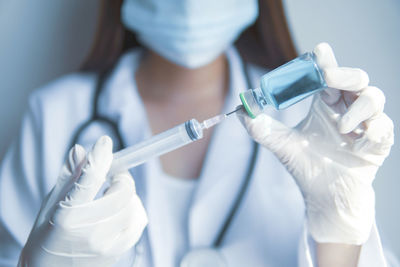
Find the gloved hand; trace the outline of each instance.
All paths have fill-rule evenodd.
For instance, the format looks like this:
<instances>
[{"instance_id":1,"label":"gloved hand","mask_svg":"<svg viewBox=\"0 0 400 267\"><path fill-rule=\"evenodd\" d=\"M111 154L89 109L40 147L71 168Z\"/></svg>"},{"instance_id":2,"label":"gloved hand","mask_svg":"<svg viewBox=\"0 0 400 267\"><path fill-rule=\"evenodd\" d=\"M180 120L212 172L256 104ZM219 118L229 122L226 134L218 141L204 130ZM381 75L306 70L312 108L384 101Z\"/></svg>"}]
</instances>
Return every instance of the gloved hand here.
<instances>
[{"instance_id":1,"label":"gloved hand","mask_svg":"<svg viewBox=\"0 0 400 267\"><path fill-rule=\"evenodd\" d=\"M294 128L290 128L263 113L253 120L242 112L243 116L239 116L251 136L259 143L274 153L295 179L304 197L306 208L307 226L313 238L318 242L354 244L362 244L368 239L375 216L375 198L372 182L380 165L388 155L394 139L392 122L387 115L383 113L385 98L383 92L377 88L369 85L368 75L360 69L338 67L331 47L325 43L321 43L314 49L317 59L317 64L323 69L326 82L330 88L320 93L315 95L310 111L304 120Z\"/></svg>"},{"instance_id":2,"label":"gloved hand","mask_svg":"<svg viewBox=\"0 0 400 267\"><path fill-rule=\"evenodd\" d=\"M108 137L103 135L96 143L87 156L85 151L81 146L77 145L70 150L69 158L61 170L57 183L44 201L28 240L20 256L19 266L35 267L56 266L60 267L67 266L110 266L118 260L119 256L137 243L147 223L147 217L143 206L135 191L135 186L132 178L127 172L116 175L112 178L110 186L101 198L94 199L105 180L112 161L112 140Z\"/></svg>"}]
</instances>

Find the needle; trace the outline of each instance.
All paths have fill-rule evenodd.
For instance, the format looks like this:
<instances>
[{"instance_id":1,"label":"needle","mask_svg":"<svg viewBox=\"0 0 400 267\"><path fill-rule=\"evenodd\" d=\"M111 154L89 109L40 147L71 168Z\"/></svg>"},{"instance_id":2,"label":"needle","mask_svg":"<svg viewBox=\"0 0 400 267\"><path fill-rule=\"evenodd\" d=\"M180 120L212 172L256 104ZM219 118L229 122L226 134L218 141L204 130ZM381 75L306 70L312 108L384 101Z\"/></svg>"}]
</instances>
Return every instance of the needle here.
<instances>
[{"instance_id":1,"label":"needle","mask_svg":"<svg viewBox=\"0 0 400 267\"><path fill-rule=\"evenodd\" d=\"M239 105L236 109L224 115L228 116L242 109L243 106L241 105Z\"/></svg>"},{"instance_id":2,"label":"needle","mask_svg":"<svg viewBox=\"0 0 400 267\"><path fill-rule=\"evenodd\" d=\"M201 123L201 127L204 129L206 129L210 128L226 119L228 116L238 111L242 108L242 106L238 106L236 109L226 114L217 115L217 116L211 118L206 120Z\"/></svg>"}]
</instances>

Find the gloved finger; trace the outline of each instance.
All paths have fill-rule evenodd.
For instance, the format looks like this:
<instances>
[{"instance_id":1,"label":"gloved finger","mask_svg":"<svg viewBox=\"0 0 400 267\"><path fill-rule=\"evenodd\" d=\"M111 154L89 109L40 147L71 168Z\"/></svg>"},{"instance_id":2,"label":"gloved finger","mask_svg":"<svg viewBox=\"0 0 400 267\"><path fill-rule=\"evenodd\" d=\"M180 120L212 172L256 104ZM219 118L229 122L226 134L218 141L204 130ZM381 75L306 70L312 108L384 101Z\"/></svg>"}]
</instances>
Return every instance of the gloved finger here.
<instances>
[{"instance_id":1,"label":"gloved finger","mask_svg":"<svg viewBox=\"0 0 400 267\"><path fill-rule=\"evenodd\" d=\"M392 120L383 112L378 115L366 121L365 123L367 127L365 134L370 141L387 146L392 146L394 142L394 125Z\"/></svg>"},{"instance_id":2,"label":"gloved finger","mask_svg":"<svg viewBox=\"0 0 400 267\"><path fill-rule=\"evenodd\" d=\"M356 140L353 145L353 150L359 154L364 155L364 158L378 165L381 165L386 157L389 153L392 146L394 142L394 127L393 122L385 113L381 113L365 121L366 129L362 137Z\"/></svg>"},{"instance_id":3,"label":"gloved finger","mask_svg":"<svg viewBox=\"0 0 400 267\"><path fill-rule=\"evenodd\" d=\"M359 96L349 108L347 112L343 115L339 122L339 130L341 134L346 134L352 131L362 122L378 114L383 112L385 101L385 96L381 90L373 86L369 86L362 91Z\"/></svg>"},{"instance_id":4,"label":"gloved finger","mask_svg":"<svg viewBox=\"0 0 400 267\"><path fill-rule=\"evenodd\" d=\"M315 47L313 51L316 57L316 60L319 67L323 69L328 68L333 68L338 66L334 53L331 47L328 43L324 42L321 42L323 43L320 43Z\"/></svg>"},{"instance_id":5,"label":"gloved finger","mask_svg":"<svg viewBox=\"0 0 400 267\"><path fill-rule=\"evenodd\" d=\"M355 68L339 67L334 68L328 68L324 69L324 77L326 82L329 87L347 91L357 92L368 86L369 82L369 78L367 73L360 69Z\"/></svg>"},{"instance_id":6,"label":"gloved finger","mask_svg":"<svg viewBox=\"0 0 400 267\"><path fill-rule=\"evenodd\" d=\"M334 68L338 66L334 53L331 47L328 43L323 42L323 43L318 44L314 49L314 55L316 56L316 60L317 64L323 71L328 68ZM328 104L333 104L337 102L340 98L340 91L337 90L332 88L328 88L321 92L322 99Z\"/></svg>"},{"instance_id":7,"label":"gloved finger","mask_svg":"<svg viewBox=\"0 0 400 267\"><path fill-rule=\"evenodd\" d=\"M46 203L46 207L42 207L43 210L49 210L49 208L54 206L57 202L64 198L67 193L70 189L73 184L81 174L82 167L86 160L86 153L83 147L79 145L75 145L74 147L70 149L67 160L63 166L57 180L56 184L49 194L46 201L42 203Z\"/></svg>"},{"instance_id":8,"label":"gloved finger","mask_svg":"<svg viewBox=\"0 0 400 267\"><path fill-rule=\"evenodd\" d=\"M125 250L134 245L139 239L142 232L147 224L147 216L144 208L138 196L134 194L126 208L111 218L102 222L93 234L89 241L93 250L101 254L111 255L120 253L120 252Z\"/></svg>"},{"instance_id":9,"label":"gloved finger","mask_svg":"<svg viewBox=\"0 0 400 267\"><path fill-rule=\"evenodd\" d=\"M75 179L80 176L82 166L85 162L86 158L86 153L84 148L78 144L75 144L70 150L68 154L68 157L66 161L63 166L58 178L56 186L59 187L63 187L71 182L71 180Z\"/></svg>"},{"instance_id":10,"label":"gloved finger","mask_svg":"<svg viewBox=\"0 0 400 267\"><path fill-rule=\"evenodd\" d=\"M114 177L110 186L109 190L107 190L104 196L93 201L79 205L71 205L71 203L67 201L62 201L59 203L59 207L55 212L52 219L53 223L62 224L62 227L72 229L81 227L81 225L89 225L111 217L117 214L128 205L131 198L136 194L132 177L127 173L120 173Z\"/></svg>"},{"instance_id":11,"label":"gloved finger","mask_svg":"<svg viewBox=\"0 0 400 267\"><path fill-rule=\"evenodd\" d=\"M295 153L296 148L300 141L300 140L294 130L278 121L263 113L259 115L254 119L252 119L246 114L242 111L238 111L237 114L239 119L244 126L247 130L249 134L254 140L273 152L280 158L283 157L289 153L291 154Z\"/></svg>"},{"instance_id":12,"label":"gloved finger","mask_svg":"<svg viewBox=\"0 0 400 267\"><path fill-rule=\"evenodd\" d=\"M99 255L109 247L109 243L122 231L130 226L133 219L136 215L133 209L135 201L139 198L135 195L134 195L126 202L124 208L111 216L98 221L90 222L91 223L84 222L74 225L69 224L68 220L71 216L66 218L67 220L63 221L55 221L51 225L60 233L64 232L64 235L72 237L82 245L81 252L83 248L86 254L95 254Z\"/></svg>"},{"instance_id":13,"label":"gloved finger","mask_svg":"<svg viewBox=\"0 0 400 267\"><path fill-rule=\"evenodd\" d=\"M111 184L110 186L105 193L105 195L111 194L118 191L122 189L121 187L129 189L131 193L136 193L135 183L133 178L129 172L130 171L124 171L126 172L122 172L115 175L111 178Z\"/></svg>"},{"instance_id":14,"label":"gloved finger","mask_svg":"<svg viewBox=\"0 0 400 267\"><path fill-rule=\"evenodd\" d=\"M136 201L132 211L133 215L131 219L129 226L122 231L117 235L114 235L112 239L111 235L107 240L109 240L109 246L106 248L104 253L107 255L118 255L122 252L124 252L128 250L138 243L143 232L148 223L148 220L146 212L142 204L139 199L137 198L139 201Z\"/></svg>"},{"instance_id":15,"label":"gloved finger","mask_svg":"<svg viewBox=\"0 0 400 267\"><path fill-rule=\"evenodd\" d=\"M47 216L50 210L61 200L62 200L70 189L72 185L80 175L82 166L84 164L86 157L86 153L83 147L76 145L71 148L68 154L68 157L61 170L55 185L42 203L40 210L39 215L37 219L36 224L41 225L45 220L49 220Z\"/></svg>"},{"instance_id":16,"label":"gloved finger","mask_svg":"<svg viewBox=\"0 0 400 267\"><path fill-rule=\"evenodd\" d=\"M101 187L105 181L107 173L111 165L113 157L112 150L112 140L107 136L101 136L97 141L93 148L89 153L87 157L87 161L85 165L82 170L82 174L73 187L67 196L66 201L73 205L75 205L88 202L94 199L98 192Z\"/></svg>"}]
</instances>

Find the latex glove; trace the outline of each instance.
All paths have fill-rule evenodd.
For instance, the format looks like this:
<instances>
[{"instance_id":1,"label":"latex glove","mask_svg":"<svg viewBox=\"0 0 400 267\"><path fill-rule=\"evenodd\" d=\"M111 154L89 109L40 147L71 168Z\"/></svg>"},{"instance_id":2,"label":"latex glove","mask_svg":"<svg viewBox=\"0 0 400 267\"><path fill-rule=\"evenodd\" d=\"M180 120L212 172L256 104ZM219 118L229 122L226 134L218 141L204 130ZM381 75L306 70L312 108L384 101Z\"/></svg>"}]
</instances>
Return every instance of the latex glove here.
<instances>
[{"instance_id":1,"label":"latex glove","mask_svg":"<svg viewBox=\"0 0 400 267\"><path fill-rule=\"evenodd\" d=\"M304 120L294 128L290 128L263 113L253 120L247 116L241 118L250 135L258 142L274 153L285 166L295 179L304 197L306 208L307 224L312 237L318 242L342 243L351 244L363 244L368 238L374 221L375 199L372 183L379 167L388 155L393 142L393 123L383 112L385 99L382 91L375 87L368 86L369 81L368 76L365 72L359 69L338 67L331 47L325 43L317 45L314 51L317 57L317 63L323 69L326 82L330 88L318 94L314 98L310 111Z\"/></svg>"},{"instance_id":2,"label":"latex glove","mask_svg":"<svg viewBox=\"0 0 400 267\"><path fill-rule=\"evenodd\" d=\"M101 198L94 199L104 182L112 161L112 140L108 137L103 135L96 143L87 156L85 151L81 146L77 145L70 150L69 158L63 167L55 186L44 201L28 240L20 256L19 266L41 267L50 266L110 266L118 260L119 256L137 243L147 223L147 217L142 204L135 191L134 181L129 173L122 173L114 176L111 181L111 185Z\"/></svg>"}]
</instances>

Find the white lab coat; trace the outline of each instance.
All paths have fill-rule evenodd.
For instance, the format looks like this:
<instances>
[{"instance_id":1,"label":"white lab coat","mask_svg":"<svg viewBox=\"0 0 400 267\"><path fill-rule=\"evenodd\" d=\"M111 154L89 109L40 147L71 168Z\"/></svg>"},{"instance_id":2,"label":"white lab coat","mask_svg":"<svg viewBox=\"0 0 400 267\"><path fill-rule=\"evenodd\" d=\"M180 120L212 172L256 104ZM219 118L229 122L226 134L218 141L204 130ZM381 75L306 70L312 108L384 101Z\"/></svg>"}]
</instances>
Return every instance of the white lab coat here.
<instances>
[{"instance_id":1,"label":"white lab coat","mask_svg":"<svg viewBox=\"0 0 400 267\"><path fill-rule=\"evenodd\" d=\"M0 266L15 266L21 249L26 241L42 201L55 183L73 134L79 126L90 118L96 74L78 73L63 77L34 92L30 98L28 110L24 118L19 136L14 142L3 160L0 171ZM298 188L294 181L277 159L268 150L261 148L250 186L220 249L230 267L238 266L313 266L313 243L304 226L304 203ZM237 119L233 118L216 127L201 173L188 216L188 240L192 248L210 246L216 237L235 198L245 175L251 152L251 140ZM141 51L135 50L124 55L107 80L99 102L100 113L117 123L124 142L129 146L139 142L150 135L144 108L135 86L134 73L140 59ZM142 199L149 216L149 224L139 244L123 255L117 266L131 266L135 258L137 266L169 266L165 259L169 252L167 244L160 241L163 234L157 224L162 222L152 220L158 208L154 203L157 197L157 185L151 177L153 168L159 163L157 159L132 170L138 193ZM234 48L227 50L230 69L230 90L224 106L224 112L232 110L239 102L238 93L247 88L240 58ZM378 233L374 227L369 240L363 247L359 266L386 266ZM290 125L294 125L306 115L310 103L308 99L284 111L269 111L270 115ZM102 126L91 128L82 142L85 146L92 143L99 137ZM255 87L262 71L252 66L250 74Z\"/></svg>"}]
</instances>

